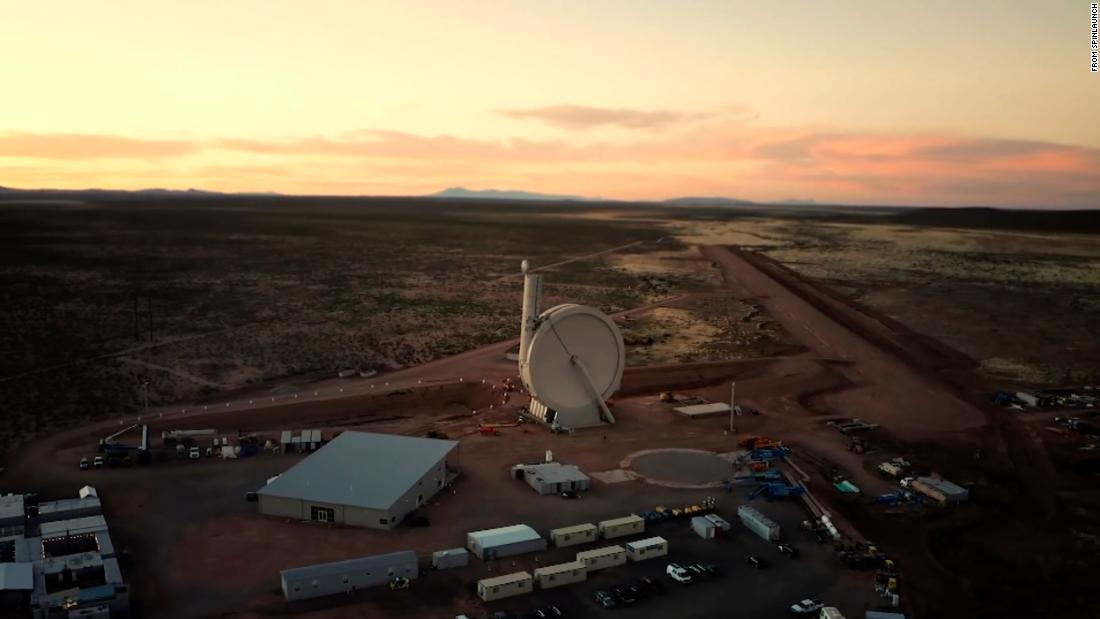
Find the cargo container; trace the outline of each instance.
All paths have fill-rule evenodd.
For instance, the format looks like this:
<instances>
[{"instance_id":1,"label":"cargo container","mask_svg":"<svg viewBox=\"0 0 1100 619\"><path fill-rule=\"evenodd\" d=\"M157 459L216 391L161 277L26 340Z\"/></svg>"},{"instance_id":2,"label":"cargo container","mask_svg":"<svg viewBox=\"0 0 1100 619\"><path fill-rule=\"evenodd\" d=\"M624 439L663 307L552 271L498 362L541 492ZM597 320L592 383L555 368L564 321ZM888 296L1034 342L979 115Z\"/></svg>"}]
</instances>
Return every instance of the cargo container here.
<instances>
[{"instance_id":1,"label":"cargo container","mask_svg":"<svg viewBox=\"0 0 1100 619\"><path fill-rule=\"evenodd\" d=\"M877 467L880 472L895 478L900 477L903 473L903 469L894 464L888 462L884 462Z\"/></svg>"},{"instance_id":2,"label":"cargo container","mask_svg":"<svg viewBox=\"0 0 1100 619\"><path fill-rule=\"evenodd\" d=\"M576 556L576 560L585 564L588 571L598 570L625 564L626 560L626 550L621 546L615 545L596 549L579 552Z\"/></svg>"},{"instance_id":3,"label":"cargo container","mask_svg":"<svg viewBox=\"0 0 1100 619\"><path fill-rule=\"evenodd\" d=\"M716 535L717 527L713 522L706 518L697 516L691 519L691 528L698 536L704 539L713 539Z\"/></svg>"},{"instance_id":4,"label":"cargo container","mask_svg":"<svg viewBox=\"0 0 1100 619\"><path fill-rule=\"evenodd\" d=\"M580 560L537 568L534 572L534 579L540 589L546 589L584 581L587 577L587 566Z\"/></svg>"},{"instance_id":5,"label":"cargo container","mask_svg":"<svg viewBox=\"0 0 1100 619\"><path fill-rule=\"evenodd\" d=\"M605 539L610 539L643 533L645 526L645 520L639 516L632 514L630 516L602 521L598 523L598 529L599 535Z\"/></svg>"},{"instance_id":6,"label":"cargo container","mask_svg":"<svg viewBox=\"0 0 1100 619\"><path fill-rule=\"evenodd\" d=\"M565 547L592 542L596 540L598 530L595 524L588 523L582 524L550 530L550 539L555 547Z\"/></svg>"},{"instance_id":7,"label":"cargo container","mask_svg":"<svg viewBox=\"0 0 1100 619\"><path fill-rule=\"evenodd\" d=\"M778 540L780 535L780 529L778 525L756 509L746 505L739 506L737 513L740 519L747 528L763 539L770 541Z\"/></svg>"},{"instance_id":8,"label":"cargo container","mask_svg":"<svg viewBox=\"0 0 1100 619\"><path fill-rule=\"evenodd\" d=\"M729 522L714 513L701 516L716 526L716 535L720 535L731 530L732 526Z\"/></svg>"},{"instance_id":9,"label":"cargo container","mask_svg":"<svg viewBox=\"0 0 1100 619\"><path fill-rule=\"evenodd\" d=\"M934 487L927 484L919 480L915 480L910 483L911 489L924 495L944 506L947 502L947 497L941 492Z\"/></svg>"},{"instance_id":10,"label":"cargo container","mask_svg":"<svg viewBox=\"0 0 1100 619\"><path fill-rule=\"evenodd\" d=\"M626 555L628 559L635 562L664 556L668 555L668 541L661 537L653 537L645 539L638 540L625 544Z\"/></svg>"},{"instance_id":11,"label":"cargo container","mask_svg":"<svg viewBox=\"0 0 1100 619\"><path fill-rule=\"evenodd\" d=\"M533 588L533 579L530 573L523 571L479 580L477 584L478 597L484 601L490 601L523 594L530 593Z\"/></svg>"},{"instance_id":12,"label":"cargo container","mask_svg":"<svg viewBox=\"0 0 1100 619\"><path fill-rule=\"evenodd\" d=\"M947 480L933 477L919 477L914 483L921 483L928 487L932 488L943 497L942 502L952 504L960 503L966 501L969 496L969 491Z\"/></svg>"},{"instance_id":13,"label":"cargo container","mask_svg":"<svg viewBox=\"0 0 1100 619\"><path fill-rule=\"evenodd\" d=\"M469 562L469 552L464 548L453 548L434 552L432 553L432 566L436 569L448 569L467 566Z\"/></svg>"}]
</instances>

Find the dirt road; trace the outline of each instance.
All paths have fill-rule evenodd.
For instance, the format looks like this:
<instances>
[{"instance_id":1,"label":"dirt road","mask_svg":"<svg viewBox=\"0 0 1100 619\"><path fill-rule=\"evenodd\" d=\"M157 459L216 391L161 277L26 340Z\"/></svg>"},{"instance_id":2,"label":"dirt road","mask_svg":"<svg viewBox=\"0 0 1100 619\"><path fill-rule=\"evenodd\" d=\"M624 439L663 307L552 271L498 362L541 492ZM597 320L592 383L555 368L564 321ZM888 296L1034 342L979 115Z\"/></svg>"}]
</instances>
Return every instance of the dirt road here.
<instances>
[{"instance_id":1,"label":"dirt road","mask_svg":"<svg viewBox=\"0 0 1100 619\"><path fill-rule=\"evenodd\" d=\"M854 387L823 395L809 402L810 407L819 407L822 413L843 414L886 425L899 436L919 438L980 428L986 423L983 413L970 404L956 397L955 393L934 374L922 373L896 354L875 342L875 330L888 331L892 339L899 339L898 334L849 307L838 306L830 311L851 313L845 324L799 294L797 288L798 282L784 282L784 274L761 266L760 260L724 247L709 246L702 249L704 255L719 265L728 284L764 307L798 341L819 356L835 358L851 362L839 369Z\"/></svg>"}]
</instances>

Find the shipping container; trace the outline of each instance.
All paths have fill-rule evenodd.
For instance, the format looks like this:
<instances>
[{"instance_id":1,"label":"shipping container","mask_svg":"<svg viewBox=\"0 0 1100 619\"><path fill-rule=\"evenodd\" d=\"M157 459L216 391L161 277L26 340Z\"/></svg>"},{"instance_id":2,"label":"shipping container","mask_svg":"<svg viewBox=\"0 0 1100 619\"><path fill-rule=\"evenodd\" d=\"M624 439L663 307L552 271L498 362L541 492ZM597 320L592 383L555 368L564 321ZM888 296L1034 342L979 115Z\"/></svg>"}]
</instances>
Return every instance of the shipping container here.
<instances>
[{"instance_id":1,"label":"shipping container","mask_svg":"<svg viewBox=\"0 0 1100 619\"><path fill-rule=\"evenodd\" d=\"M455 548L432 552L432 566L436 569L448 569L467 566L469 562L469 552L464 548Z\"/></svg>"},{"instance_id":2,"label":"shipping container","mask_svg":"<svg viewBox=\"0 0 1100 619\"><path fill-rule=\"evenodd\" d=\"M763 539L770 541L778 540L780 535L780 529L778 525L756 509L746 505L743 505L738 508L738 515L743 524L750 530Z\"/></svg>"},{"instance_id":3,"label":"shipping container","mask_svg":"<svg viewBox=\"0 0 1100 619\"><path fill-rule=\"evenodd\" d=\"M716 535L717 528L714 523L704 517L693 517L691 520L691 528L698 536L704 539L713 539Z\"/></svg>"}]
</instances>

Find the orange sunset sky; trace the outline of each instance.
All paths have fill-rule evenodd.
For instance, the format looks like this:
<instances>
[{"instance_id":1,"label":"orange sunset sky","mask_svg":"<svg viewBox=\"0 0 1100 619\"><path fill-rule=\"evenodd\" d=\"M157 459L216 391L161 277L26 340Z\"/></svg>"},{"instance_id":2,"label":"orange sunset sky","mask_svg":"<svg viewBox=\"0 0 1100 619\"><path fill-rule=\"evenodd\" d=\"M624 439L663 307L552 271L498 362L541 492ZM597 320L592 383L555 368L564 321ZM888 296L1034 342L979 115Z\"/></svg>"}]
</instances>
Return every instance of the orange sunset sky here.
<instances>
[{"instance_id":1,"label":"orange sunset sky","mask_svg":"<svg viewBox=\"0 0 1100 619\"><path fill-rule=\"evenodd\" d=\"M524 190L629 199L660 199L686 195L871 204L1100 207L1100 76L1089 71L1089 2L941 2L529 1L393 2L309 0L72 1L8 2L0 19L0 185L29 188L189 188L319 194L426 194L451 186Z\"/></svg>"}]
</instances>

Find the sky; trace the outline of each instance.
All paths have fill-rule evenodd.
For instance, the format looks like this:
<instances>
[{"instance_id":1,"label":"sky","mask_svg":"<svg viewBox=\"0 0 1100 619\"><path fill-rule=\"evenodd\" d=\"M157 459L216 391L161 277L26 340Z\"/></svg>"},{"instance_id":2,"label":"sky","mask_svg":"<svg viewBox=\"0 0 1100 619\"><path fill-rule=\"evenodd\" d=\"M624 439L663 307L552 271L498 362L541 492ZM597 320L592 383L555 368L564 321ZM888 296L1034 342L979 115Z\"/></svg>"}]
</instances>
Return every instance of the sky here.
<instances>
[{"instance_id":1,"label":"sky","mask_svg":"<svg viewBox=\"0 0 1100 619\"><path fill-rule=\"evenodd\" d=\"M0 25L0 186L29 188L166 188L350 195L421 195L456 186L651 200L683 196L721 196L762 201L805 199L831 203L1025 206L1055 208L1100 207L1100 74L1090 72L1089 1L761 2L722 0L395 1L275 0L54 0L8 4Z\"/></svg>"}]
</instances>

